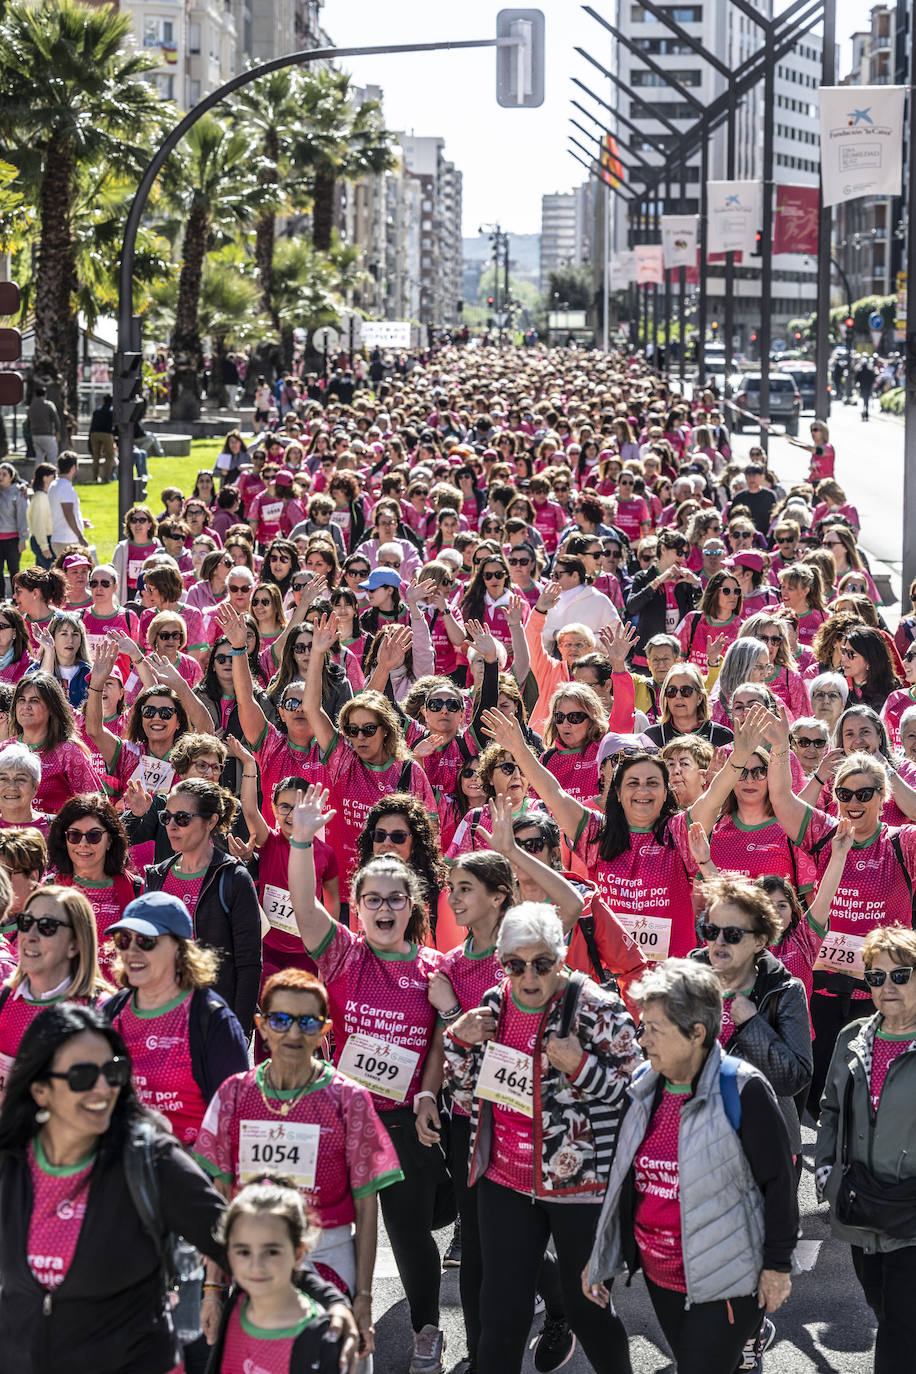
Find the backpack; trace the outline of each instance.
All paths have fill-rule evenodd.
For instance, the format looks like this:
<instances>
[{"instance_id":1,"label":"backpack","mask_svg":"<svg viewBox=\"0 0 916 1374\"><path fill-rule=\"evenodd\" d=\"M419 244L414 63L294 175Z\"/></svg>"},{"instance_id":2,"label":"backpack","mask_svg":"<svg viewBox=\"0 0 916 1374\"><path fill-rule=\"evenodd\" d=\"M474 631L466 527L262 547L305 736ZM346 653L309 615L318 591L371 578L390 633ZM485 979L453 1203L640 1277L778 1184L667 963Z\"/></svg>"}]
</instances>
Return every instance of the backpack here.
<instances>
[{"instance_id":1,"label":"backpack","mask_svg":"<svg viewBox=\"0 0 916 1374\"><path fill-rule=\"evenodd\" d=\"M125 1176L129 1193L144 1230L152 1241L159 1260L166 1289L174 1288L179 1280L175 1251L180 1238L167 1230L163 1215L160 1183L155 1161L155 1147L156 1131L149 1122L141 1122L135 1127L132 1140L127 1144L123 1154Z\"/></svg>"},{"instance_id":2,"label":"backpack","mask_svg":"<svg viewBox=\"0 0 916 1374\"><path fill-rule=\"evenodd\" d=\"M730 1124L736 1133L740 1131L742 1115L740 1096L737 1081L737 1075L739 1066L742 1061L732 1056L724 1055L720 1067L719 1085L724 1109Z\"/></svg>"}]
</instances>

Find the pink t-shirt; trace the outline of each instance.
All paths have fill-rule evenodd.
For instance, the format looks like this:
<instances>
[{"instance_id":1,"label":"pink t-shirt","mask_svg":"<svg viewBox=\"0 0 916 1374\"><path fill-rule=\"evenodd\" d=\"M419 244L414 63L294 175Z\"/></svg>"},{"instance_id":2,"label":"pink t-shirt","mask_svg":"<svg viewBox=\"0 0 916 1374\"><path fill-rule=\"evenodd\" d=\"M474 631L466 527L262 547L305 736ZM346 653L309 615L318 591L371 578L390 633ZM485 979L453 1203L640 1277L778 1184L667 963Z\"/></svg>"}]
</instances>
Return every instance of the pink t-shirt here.
<instances>
[{"instance_id":1,"label":"pink t-shirt","mask_svg":"<svg viewBox=\"0 0 916 1374\"><path fill-rule=\"evenodd\" d=\"M320 1130L313 1187L301 1189L324 1229L353 1223L355 1216L353 1200L368 1196L403 1178L395 1150L374 1108L370 1092L326 1064L317 1079L298 1097L297 1091L270 1090L265 1080L266 1063L226 1079L208 1105L193 1153L207 1172L239 1189L242 1170L240 1147L243 1121L316 1125ZM286 1115L279 1114L282 1105L294 1099ZM273 1112L265 1103L265 1097L275 1104ZM268 1169L272 1161L264 1158L263 1165Z\"/></svg>"},{"instance_id":2,"label":"pink t-shirt","mask_svg":"<svg viewBox=\"0 0 916 1374\"><path fill-rule=\"evenodd\" d=\"M463 1012L473 1009L481 1005L483 994L500 983L504 977L494 947L475 954L472 949L473 937L469 936L465 942L449 951L444 957L440 970L449 978ZM452 1099L453 1109L457 1115L467 1116L471 1115L472 1095L469 1091L452 1089Z\"/></svg>"},{"instance_id":3,"label":"pink t-shirt","mask_svg":"<svg viewBox=\"0 0 916 1374\"><path fill-rule=\"evenodd\" d=\"M55 817L64 803L78 793L104 793L102 781L91 764L88 752L74 740L66 740L50 749L35 749L42 763L42 775L33 804L35 808ZM0 751L15 741L6 739L0 743Z\"/></svg>"},{"instance_id":4,"label":"pink t-shirt","mask_svg":"<svg viewBox=\"0 0 916 1374\"><path fill-rule=\"evenodd\" d=\"M819 627L827 617L824 612L817 610L812 610L799 617L797 635L800 645L810 647Z\"/></svg>"},{"instance_id":5,"label":"pink t-shirt","mask_svg":"<svg viewBox=\"0 0 916 1374\"><path fill-rule=\"evenodd\" d=\"M438 970L444 956L430 947L411 945L409 954L377 953L362 936L358 936L336 921L319 947L310 952L328 989L331 1016L335 1029L335 1064L339 1062L351 1034L362 1033L411 1050L418 1055L404 1100L409 1105L420 1086L424 1062L432 1040L437 1015L428 998L428 976ZM373 1092L373 1104L380 1112L400 1106L399 1102Z\"/></svg>"},{"instance_id":6,"label":"pink t-shirt","mask_svg":"<svg viewBox=\"0 0 916 1374\"><path fill-rule=\"evenodd\" d=\"M614 524L634 544L641 536L643 524L650 522L650 511L645 501L640 497L636 497L628 501L618 498L616 514Z\"/></svg>"},{"instance_id":7,"label":"pink t-shirt","mask_svg":"<svg viewBox=\"0 0 916 1374\"><path fill-rule=\"evenodd\" d=\"M178 613L184 622L187 633L186 651L205 648L209 642L204 626L204 616L200 610L192 606L182 605ZM158 612L152 609L145 609L140 616L140 647L148 649L147 631L150 624Z\"/></svg>"},{"instance_id":8,"label":"pink t-shirt","mask_svg":"<svg viewBox=\"0 0 916 1374\"><path fill-rule=\"evenodd\" d=\"M248 520L257 521L256 537L259 545L265 545L280 535L280 522L283 511L283 500L278 496L269 496L266 489L254 498L247 510Z\"/></svg>"},{"instance_id":9,"label":"pink t-shirt","mask_svg":"<svg viewBox=\"0 0 916 1374\"><path fill-rule=\"evenodd\" d=\"M875 1033L869 1088L872 1108L877 1112L883 1087L890 1065L901 1054L912 1048L915 1038L911 1035L894 1035L880 1030Z\"/></svg>"},{"instance_id":10,"label":"pink t-shirt","mask_svg":"<svg viewBox=\"0 0 916 1374\"><path fill-rule=\"evenodd\" d=\"M52 1292L62 1283L72 1262L85 1213L90 1177L95 1161L94 1155L70 1167L57 1167L49 1165L39 1139L35 1136L28 1154L33 1194L27 1245L28 1263L33 1277L44 1288Z\"/></svg>"},{"instance_id":11,"label":"pink t-shirt","mask_svg":"<svg viewBox=\"0 0 916 1374\"><path fill-rule=\"evenodd\" d=\"M315 1318L319 1309L309 1298L303 1298L312 1311L293 1327L277 1330L260 1328L253 1325L247 1318L248 1299L244 1298L235 1304L229 1316L220 1366L221 1374L289 1374L293 1349L296 1340Z\"/></svg>"},{"instance_id":12,"label":"pink t-shirt","mask_svg":"<svg viewBox=\"0 0 916 1374\"><path fill-rule=\"evenodd\" d=\"M264 944L280 952L302 954L302 941L300 937L286 929L286 911L290 910L288 869L290 848L289 842L280 830L271 830L259 852L257 888L259 899L271 924L271 929L264 937ZM316 837L313 847L313 853L316 877L316 890L320 893L324 882L338 877L339 869L336 856L330 845Z\"/></svg>"},{"instance_id":13,"label":"pink t-shirt","mask_svg":"<svg viewBox=\"0 0 916 1374\"><path fill-rule=\"evenodd\" d=\"M530 1195L533 1187L534 1149L533 1118L497 1103L492 1103L492 1143L486 1175L492 1182ZM515 1002L506 979L503 986L503 1007L499 1043L533 1056L542 1015L544 1008L528 1009Z\"/></svg>"},{"instance_id":14,"label":"pink t-shirt","mask_svg":"<svg viewBox=\"0 0 916 1374\"><path fill-rule=\"evenodd\" d=\"M721 635L724 639L723 653L737 638L741 627L741 622L738 616L733 616L730 620L720 623L711 623L698 612L694 611L685 616L678 631L678 636L684 656L698 667L701 673L705 674L708 669L708 645L710 640Z\"/></svg>"},{"instance_id":15,"label":"pink t-shirt","mask_svg":"<svg viewBox=\"0 0 916 1374\"><path fill-rule=\"evenodd\" d=\"M548 772L554 776L564 790L584 804L588 804L598 793L598 770L597 757L600 740L595 740L580 749L566 749L556 746L542 755L541 760Z\"/></svg>"},{"instance_id":16,"label":"pink t-shirt","mask_svg":"<svg viewBox=\"0 0 916 1374\"><path fill-rule=\"evenodd\" d=\"M634 1232L646 1278L660 1287L683 1293L687 1291L682 1249L679 1191L679 1155L678 1140L681 1109L691 1096L689 1089L681 1090L667 1086L634 1161L636 1200Z\"/></svg>"},{"instance_id":17,"label":"pink t-shirt","mask_svg":"<svg viewBox=\"0 0 916 1374\"><path fill-rule=\"evenodd\" d=\"M195 915L197 902L201 892L206 874L206 869L194 875L185 876L176 872L175 865L169 869L163 883L162 890L177 897L184 903L193 923Z\"/></svg>"},{"instance_id":18,"label":"pink t-shirt","mask_svg":"<svg viewBox=\"0 0 916 1374\"><path fill-rule=\"evenodd\" d=\"M113 1025L124 1038L132 1060L132 1080L138 1096L143 1104L165 1115L177 1140L185 1146L193 1144L197 1137L207 1104L192 1074L189 1038L189 1017L192 993L184 992L173 1001L160 1008L150 1011L135 1009L133 996L114 1019Z\"/></svg>"},{"instance_id":19,"label":"pink t-shirt","mask_svg":"<svg viewBox=\"0 0 916 1374\"><path fill-rule=\"evenodd\" d=\"M587 809L571 847L578 858L584 861L587 873L597 884L602 897L638 944L646 957L656 961L669 957L683 957L698 945L692 902L692 877L695 867L687 839L688 821L685 813L679 812L668 820L664 838L660 844L651 831L631 829L629 848L609 862L600 857L599 844L604 825L604 816Z\"/></svg>"},{"instance_id":20,"label":"pink t-shirt","mask_svg":"<svg viewBox=\"0 0 916 1374\"><path fill-rule=\"evenodd\" d=\"M710 836L710 850L712 862L720 869L754 878L770 874L784 876L798 888L803 889L812 885L816 876L814 865L808 855L794 847L775 818L757 825L745 825L733 814L725 814L716 822Z\"/></svg>"},{"instance_id":21,"label":"pink t-shirt","mask_svg":"<svg viewBox=\"0 0 916 1374\"><path fill-rule=\"evenodd\" d=\"M800 920L797 926L786 934L780 942L771 946L771 951L785 966L790 974L798 979L803 983L809 1004L813 988L813 966L822 945L824 932L814 924L811 917L807 915Z\"/></svg>"},{"instance_id":22,"label":"pink t-shirt","mask_svg":"<svg viewBox=\"0 0 916 1374\"><path fill-rule=\"evenodd\" d=\"M892 749L896 750L901 747L900 734L900 722L904 711L916 704L916 689L911 688L897 689L889 695L881 711L880 716L888 731Z\"/></svg>"},{"instance_id":23,"label":"pink t-shirt","mask_svg":"<svg viewBox=\"0 0 916 1374\"><path fill-rule=\"evenodd\" d=\"M316 740L312 740L308 746L297 746L271 723L267 722L253 753L261 773L261 784L264 801L264 816L270 825L275 820L271 798L276 785L286 777L301 776L313 784L328 785L326 772ZM229 711L235 703L233 699L229 706Z\"/></svg>"},{"instance_id":24,"label":"pink t-shirt","mask_svg":"<svg viewBox=\"0 0 916 1374\"><path fill-rule=\"evenodd\" d=\"M91 885L76 878L72 879L60 878L61 883L71 884L83 893L89 901L95 915L98 940L98 953L100 969L106 978L113 982L116 959L116 952L113 945L106 937L106 930L120 919L125 908L135 895L133 882L126 875L117 875L113 878L105 879Z\"/></svg>"},{"instance_id":25,"label":"pink t-shirt","mask_svg":"<svg viewBox=\"0 0 916 1374\"><path fill-rule=\"evenodd\" d=\"M564 529L569 522L569 517L557 503L549 499L541 505L534 504L535 516L535 526L543 541L546 552L551 554L557 550L559 533Z\"/></svg>"}]
</instances>

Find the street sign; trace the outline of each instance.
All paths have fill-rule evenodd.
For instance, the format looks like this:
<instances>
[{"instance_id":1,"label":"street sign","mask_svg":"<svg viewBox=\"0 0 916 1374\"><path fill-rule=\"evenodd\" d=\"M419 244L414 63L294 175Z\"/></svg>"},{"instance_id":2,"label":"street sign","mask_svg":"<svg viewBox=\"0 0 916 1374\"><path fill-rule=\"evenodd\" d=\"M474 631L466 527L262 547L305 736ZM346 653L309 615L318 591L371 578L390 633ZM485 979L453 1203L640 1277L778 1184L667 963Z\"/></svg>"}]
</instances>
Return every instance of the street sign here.
<instances>
[{"instance_id":1,"label":"street sign","mask_svg":"<svg viewBox=\"0 0 916 1374\"><path fill-rule=\"evenodd\" d=\"M498 328L503 328L508 322L508 312L502 311L498 311L493 314L494 325Z\"/></svg>"},{"instance_id":2,"label":"street sign","mask_svg":"<svg viewBox=\"0 0 916 1374\"><path fill-rule=\"evenodd\" d=\"M879 311L874 311L869 316L868 322L870 330L883 332L884 324L883 316Z\"/></svg>"},{"instance_id":3,"label":"street sign","mask_svg":"<svg viewBox=\"0 0 916 1374\"><path fill-rule=\"evenodd\" d=\"M324 326L314 331L312 335L312 344L318 353L332 352L337 349L340 339L338 332L330 326Z\"/></svg>"},{"instance_id":4,"label":"street sign","mask_svg":"<svg viewBox=\"0 0 916 1374\"><path fill-rule=\"evenodd\" d=\"M340 332L347 346L356 346L361 342L363 321L361 316L354 313L345 313L340 315Z\"/></svg>"},{"instance_id":5,"label":"street sign","mask_svg":"<svg viewBox=\"0 0 916 1374\"><path fill-rule=\"evenodd\" d=\"M533 108L543 105L545 90L545 22L543 12L537 9L502 9L497 16L497 39L505 40L497 49L497 101L500 106L508 108Z\"/></svg>"},{"instance_id":6,"label":"street sign","mask_svg":"<svg viewBox=\"0 0 916 1374\"><path fill-rule=\"evenodd\" d=\"M388 321L366 320L362 322L361 341L365 347L395 348L408 348L412 346L410 321Z\"/></svg>"}]
</instances>

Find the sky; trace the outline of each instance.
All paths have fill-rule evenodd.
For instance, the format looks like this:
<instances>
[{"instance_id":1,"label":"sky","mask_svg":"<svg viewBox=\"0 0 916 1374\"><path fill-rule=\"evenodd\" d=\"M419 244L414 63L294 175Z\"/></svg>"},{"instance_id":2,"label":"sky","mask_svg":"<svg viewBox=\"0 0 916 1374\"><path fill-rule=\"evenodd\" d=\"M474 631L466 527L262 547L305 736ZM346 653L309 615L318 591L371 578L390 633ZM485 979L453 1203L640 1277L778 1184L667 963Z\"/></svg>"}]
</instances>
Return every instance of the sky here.
<instances>
[{"instance_id":1,"label":"sky","mask_svg":"<svg viewBox=\"0 0 916 1374\"><path fill-rule=\"evenodd\" d=\"M389 128L445 138L445 154L463 173L463 235L473 236L482 224L497 223L512 233L539 233L541 195L570 189L586 179L587 171L570 156L568 132L582 139L569 123L571 96L580 94L570 80L575 75L602 96L600 73L573 50L578 44L603 62L609 51L610 35L573 0L539 0L546 22L546 93L544 105L534 110L509 110L497 106L495 92L495 49L487 49L341 59L340 66L351 72L357 84L381 85L384 95L384 115ZM421 0L325 0L322 24L337 47L456 40L496 36L496 15L501 6L491 0L462 0L455 11ZM849 35L867 13L867 0L837 0L837 35L841 45L839 75L849 69ZM613 0L594 0L594 9L611 19L617 7Z\"/></svg>"}]
</instances>

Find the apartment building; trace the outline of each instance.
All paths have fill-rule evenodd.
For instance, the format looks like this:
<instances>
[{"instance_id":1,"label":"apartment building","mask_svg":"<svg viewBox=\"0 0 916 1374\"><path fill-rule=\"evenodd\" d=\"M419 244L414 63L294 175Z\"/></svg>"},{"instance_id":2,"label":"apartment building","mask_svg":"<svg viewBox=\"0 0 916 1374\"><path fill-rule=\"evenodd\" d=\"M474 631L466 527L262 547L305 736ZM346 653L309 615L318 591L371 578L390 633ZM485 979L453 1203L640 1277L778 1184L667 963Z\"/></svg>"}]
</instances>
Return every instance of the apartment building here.
<instances>
[{"instance_id":1,"label":"apartment building","mask_svg":"<svg viewBox=\"0 0 916 1374\"><path fill-rule=\"evenodd\" d=\"M593 232L592 191L587 182L570 192L542 195L540 243L540 290L547 291L550 271L566 266L580 266L589 262L592 255Z\"/></svg>"}]
</instances>

